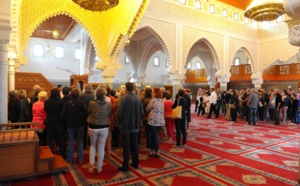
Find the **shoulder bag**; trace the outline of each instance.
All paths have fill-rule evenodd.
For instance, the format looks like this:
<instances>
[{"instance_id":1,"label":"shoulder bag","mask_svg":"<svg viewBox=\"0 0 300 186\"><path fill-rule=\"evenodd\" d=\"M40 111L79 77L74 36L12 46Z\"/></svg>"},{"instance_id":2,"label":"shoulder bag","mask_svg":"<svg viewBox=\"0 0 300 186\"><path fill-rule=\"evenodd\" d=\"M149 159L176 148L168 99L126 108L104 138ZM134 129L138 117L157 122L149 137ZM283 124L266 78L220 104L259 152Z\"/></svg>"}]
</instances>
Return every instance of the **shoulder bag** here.
<instances>
[{"instance_id":1,"label":"shoulder bag","mask_svg":"<svg viewBox=\"0 0 300 186\"><path fill-rule=\"evenodd\" d=\"M177 104L176 109L175 107L172 111L172 118L175 119L181 119L182 117L182 106L179 106L179 98Z\"/></svg>"}]
</instances>

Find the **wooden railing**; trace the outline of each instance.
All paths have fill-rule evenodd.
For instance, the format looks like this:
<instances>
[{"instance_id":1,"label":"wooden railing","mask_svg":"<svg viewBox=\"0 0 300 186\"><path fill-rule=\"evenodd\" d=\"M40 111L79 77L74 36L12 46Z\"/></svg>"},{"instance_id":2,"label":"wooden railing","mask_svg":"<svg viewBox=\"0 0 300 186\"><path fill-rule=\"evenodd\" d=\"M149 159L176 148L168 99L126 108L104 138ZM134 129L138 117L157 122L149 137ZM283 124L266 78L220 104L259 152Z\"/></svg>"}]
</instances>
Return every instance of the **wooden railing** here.
<instances>
[{"instance_id":1,"label":"wooden railing","mask_svg":"<svg viewBox=\"0 0 300 186\"><path fill-rule=\"evenodd\" d=\"M251 81L251 77L252 73L250 64L248 64L244 65L232 66L230 71L231 73L230 82L237 81Z\"/></svg>"},{"instance_id":2,"label":"wooden railing","mask_svg":"<svg viewBox=\"0 0 300 186\"><path fill-rule=\"evenodd\" d=\"M37 122L22 122L18 123L14 123L4 124L0 124L0 127L3 128L9 128L6 130L0 130L0 143L9 143L25 141L34 140L38 140L37 133L37 132L41 132L44 130L41 128L30 128L30 126L37 126L40 124Z\"/></svg>"},{"instance_id":3,"label":"wooden railing","mask_svg":"<svg viewBox=\"0 0 300 186\"><path fill-rule=\"evenodd\" d=\"M297 64L276 65L272 66L266 70L263 74L263 78L264 80L275 81L299 81L300 79L300 63L295 63Z\"/></svg>"},{"instance_id":4,"label":"wooden railing","mask_svg":"<svg viewBox=\"0 0 300 186\"><path fill-rule=\"evenodd\" d=\"M27 94L32 91L33 86L35 85L39 85L49 94L52 88L54 88L54 85L47 80L41 73L34 73L20 72L16 72L15 75L15 89L18 90L22 89L26 90Z\"/></svg>"},{"instance_id":5,"label":"wooden railing","mask_svg":"<svg viewBox=\"0 0 300 186\"><path fill-rule=\"evenodd\" d=\"M207 82L207 74L206 69L199 69L195 70L187 70L186 74L186 78L185 82L188 83L204 82Z\"/></svg>"}]
</instances>

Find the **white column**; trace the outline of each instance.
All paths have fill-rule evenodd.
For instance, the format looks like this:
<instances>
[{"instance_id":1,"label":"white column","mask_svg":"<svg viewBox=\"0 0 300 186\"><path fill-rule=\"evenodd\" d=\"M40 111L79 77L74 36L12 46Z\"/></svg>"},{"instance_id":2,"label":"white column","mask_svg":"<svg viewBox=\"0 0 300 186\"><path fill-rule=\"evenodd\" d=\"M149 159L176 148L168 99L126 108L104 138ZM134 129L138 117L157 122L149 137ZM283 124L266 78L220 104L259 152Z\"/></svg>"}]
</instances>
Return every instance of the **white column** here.
<instances>
[{"instance_id":1,"label":"white column","mask_svg":"<svg viewBox=\"0 0 300 186\"><path fill-rule=\"evenodd\" d=\"M7 111L8 105L8 60L7 56L8 52L8 44L10 32L10 27L4 26L0 26L0 87L1 85L0 92L0 124L4 124L8 122L8 113ZM3 128L2 126L1 130L5 130L4 126Z\"/></svg>"},{"instance_id":2,"label":"white column","mask_svg":"<svg viewBox=\"0 0 300 186\"><path fill-rule=\"evenodd\" d=\"M15 89L15 63L14 59L10 58L12 59L9 59L8 64L9 65L8 68L9 66L8 71L8 79L9 81L8 86L9 84L8 89L10 91Z\"/></svg>"}]
</instances>

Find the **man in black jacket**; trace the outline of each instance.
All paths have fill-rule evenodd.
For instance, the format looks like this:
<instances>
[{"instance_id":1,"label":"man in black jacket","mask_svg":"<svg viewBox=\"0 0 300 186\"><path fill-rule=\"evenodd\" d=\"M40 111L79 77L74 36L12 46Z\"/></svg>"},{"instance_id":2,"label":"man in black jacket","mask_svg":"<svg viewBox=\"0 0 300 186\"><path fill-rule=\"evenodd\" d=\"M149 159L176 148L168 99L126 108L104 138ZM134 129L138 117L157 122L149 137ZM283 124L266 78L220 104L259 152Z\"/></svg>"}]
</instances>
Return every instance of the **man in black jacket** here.
<instances>
[{"instance_id":1,"label":"man in black jacket","mask_svg":"<svg viewBox=\"0 0 300 186\"><path fill-rule=\"evenodd\" d=\"M121 102L119 107L118 118L120 125L120 131L122 135L123 149L123 162L122 167L119 167L118 170L125 172L129 171L129 158L131 152L132 158L132 164L131 164L133 168L138 169L139 167L138 143L138 133L140 130L143 113L143 109L141 99L137 95L133 93L134 86L131 82L126 82L126 88L127 94L122 97Z\"/></svg>"},{"instance_id":2,"label":"man in black jacket","mask_svg":"<svg viewBox=\"0 0 300 186\"><path fill-rule=\"evenodd\" d=\"M275 122L274 123L275 125L279 125L280 123L280 115L282 107L282 98L281 94L280 94L278 89L275 89L274 91L275 97L276 95L275 100L275 104L274 119Z\"/></svg>"}]
</instances>

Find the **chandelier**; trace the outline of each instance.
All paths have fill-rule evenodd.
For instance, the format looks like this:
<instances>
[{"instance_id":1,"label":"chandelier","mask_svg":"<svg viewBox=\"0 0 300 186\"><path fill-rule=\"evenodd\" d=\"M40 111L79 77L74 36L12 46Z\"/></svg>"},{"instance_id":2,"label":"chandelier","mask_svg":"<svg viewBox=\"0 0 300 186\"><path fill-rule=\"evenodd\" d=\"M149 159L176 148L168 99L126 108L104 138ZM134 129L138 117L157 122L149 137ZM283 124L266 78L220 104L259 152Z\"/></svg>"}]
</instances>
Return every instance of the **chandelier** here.
<instances>
[{"instance_id":1,"label":"chandelier","mask_svg":"<svg viewBox=\"0 0 300 186\"><path fill-rule=\"evenodd\" d=\"M119 1L120 0L72 0L73 2L77 4L81 7L88 10L93 11L105 11L118 5Z\"/></svg>"},{"instance_id":2,"label":"chandelier","mask_svg":"<svg viewBox=\"0 0 300 186\"><path fill-rule=\"evenodd\" d=\"M283 5L282 0L254 0L247 9L245 13L244 12L245 17L252 19L256 21L269 21L277 19L279 17L285 13Z\"/></svg>"}]
</instances>

